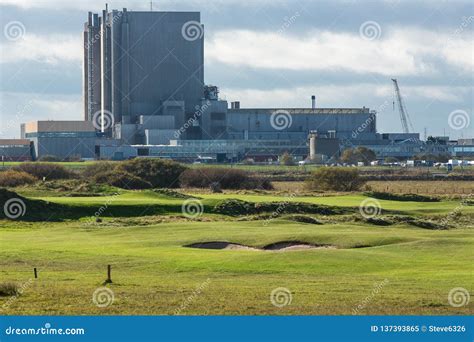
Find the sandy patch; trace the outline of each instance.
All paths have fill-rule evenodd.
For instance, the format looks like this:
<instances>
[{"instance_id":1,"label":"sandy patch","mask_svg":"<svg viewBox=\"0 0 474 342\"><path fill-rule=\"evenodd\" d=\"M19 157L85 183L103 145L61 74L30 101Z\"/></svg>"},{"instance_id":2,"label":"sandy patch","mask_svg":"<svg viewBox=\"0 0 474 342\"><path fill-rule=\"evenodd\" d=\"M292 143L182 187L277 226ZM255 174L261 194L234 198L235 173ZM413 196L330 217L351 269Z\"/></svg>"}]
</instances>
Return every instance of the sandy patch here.
<instances>
[{"instance_id":1,"label":"sandy patch","mask_svg":"<svg viewBox=\"0 0 474 342\"><path fill-rule=\"evenodd\" d=\"M333 249L337 247L330 245L318 245L295 241L286 241L274 243L266 246L261 249L245 245L222 241L213 241L211 242L206 242L196 243L183 246L190 248L210 249L221 250L238 250L261 251L295 251L299 250L320 249Z\"/></svg>"}]
</instances>

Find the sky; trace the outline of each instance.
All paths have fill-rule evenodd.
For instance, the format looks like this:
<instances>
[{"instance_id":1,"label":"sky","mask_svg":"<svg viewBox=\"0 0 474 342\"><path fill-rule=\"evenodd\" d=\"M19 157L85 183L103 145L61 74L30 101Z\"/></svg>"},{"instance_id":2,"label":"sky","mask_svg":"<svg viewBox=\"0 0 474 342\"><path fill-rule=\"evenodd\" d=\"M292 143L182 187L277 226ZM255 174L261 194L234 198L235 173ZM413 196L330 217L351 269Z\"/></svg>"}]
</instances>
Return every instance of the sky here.
<instances>
[{"instance_id":1,"label":"sky","mask_svg":"<svg viewBox=\"0 0 474 342\"><path fill-rule=\"evenodd\" d=\"M229 101L240 101L242 107L286 108L291 107L311 107L311 95L316 95L316 107L367 107L378 111L377 132L402 132L397 106L393 107L394 93L391 77L397 79L414 129L422 135L449 135L452 139L474 137L474 38L474 2L458 0L422 1L397 0L361 1L354 0L328 1L288 0L160 0L153 3L153 10L174 11L200 11L205 33L205 83L219 86L221 97ZM0 138L18 138L20 123L35 120L83 120L82 86L82 30L88 11L100 12L106 4L96 0L0 0L0 74ZM149 10L151 1L108 1L109 9Z\"/></svg>"}]
</instances>

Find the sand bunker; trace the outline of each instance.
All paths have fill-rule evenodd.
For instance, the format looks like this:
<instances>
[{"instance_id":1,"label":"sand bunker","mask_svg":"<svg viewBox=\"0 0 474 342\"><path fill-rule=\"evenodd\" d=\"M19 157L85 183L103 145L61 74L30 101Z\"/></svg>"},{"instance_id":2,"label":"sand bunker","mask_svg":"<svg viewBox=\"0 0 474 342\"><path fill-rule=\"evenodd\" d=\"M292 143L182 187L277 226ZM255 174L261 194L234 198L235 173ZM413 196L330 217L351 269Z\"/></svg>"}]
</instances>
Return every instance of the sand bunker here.
<instances>
[{"instance_id":1,"label":"sand bunker","mask_svg":"<svg viewBox=\"0 0 474 342\"><path fill-rule=\"evenodd\" d=\"M309 244L304 242L292 241L282 241L284 242L279 242L268 245L263 248L264 250L277 251L288 251L295 250L316 249L321 249L336 248L336 246L330 245L323 245Z\"/></svg>"},{"instance_id":2,"label":"sand bunker","mask_svg":"<svg viewBox=\"0 0 474 342\"><path fill-rule=\"evenodd\" d=\"M213 242L206 242L190 244L191 245L186 245L183 247L196 248L207 249L228 250L252 250L256 251L259 250L259 249L244 245L227 242L220 241L217 241Z\"/></svg>"},{"instance_id":3,"label":"sand bunker","mask_svg":"<svg viewBox=\"0 0 474 342\"><path fill-rule=\"evenodd\" d=\"M193 248L207 249L226 250L240 250L263 251L291 251L300 250L317 249L321 249L336 248L335 246L329 245L321 245L309 244L304 242L294 241L285 241L273 243L262 248L261 249L253 247L229 242L221 241L214 241L212 242L206 242L194 243L189 245L185 245L184 247Z\"/></svg>"}]
</instances>

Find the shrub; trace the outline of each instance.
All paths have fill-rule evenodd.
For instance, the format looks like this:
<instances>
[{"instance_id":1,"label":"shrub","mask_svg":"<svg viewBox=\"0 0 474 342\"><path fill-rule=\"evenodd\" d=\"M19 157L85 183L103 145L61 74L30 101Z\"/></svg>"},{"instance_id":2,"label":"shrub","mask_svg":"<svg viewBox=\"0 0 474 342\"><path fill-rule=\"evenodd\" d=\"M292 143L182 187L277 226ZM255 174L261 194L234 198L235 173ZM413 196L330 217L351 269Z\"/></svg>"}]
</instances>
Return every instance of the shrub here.
<instances>
[{"instance_id":1,"label":"shrub","mask_svg":"<svg viewBox=\"0 0 474 342\"><path fill-rule=\"evenodd\" d=\"M214 182L210 184L210 191L213 193L222 193L222 191L221 186L219 182Z\"/></svg>"},{"instance_id":2,"label":"shrub","mask_svg":"<svg viewBox=\"0 0 474 342\"><path fill-rule=\"evenodd\" d=\"M219 183L222 189L271 189L273 188L270 181L264 178L252 176L251 174L243 170L224 168L199 168L195 169L189 169L183 172L180 177L180 184L185 187L210 188L213 183Z\"/></svg>"},{"instance_id":3,"label":"shrub","mask_svg":"<svg viewBox=\"0 0 474 342\"><path fill-rule=\"evenodd\" d=\"M37 179L31 175L25 172L12 170L6 170L8 171L0 172L0 186L5 187L14 187L29 184L31 184L37 181Z\"/></svg>"},{"instance_id":4,"label":"shrub","mask_svg":"<svg viewBox=\"0 0 474 342\"><path fill-rule=\"evenodd\" d=\"M363 162L365 166L366 165L367 165L372 161L376 160L376 154L371 150L365 147L361 146L351 149L347 149L342 153L341 160L346 163L354 164L359 162Z\"/></svg>"},{"instance_id":5,"label":"shrub","mask_svg":"<svg viewBox=\"0 0 474 342\"><path fill-rule=\"evenodd\" d=\"M96 175L93 180L98 183L104 183L113 186L125 189L147 189L152 188L152 184L145 180L132 174L122 170L117 171L113 170L114 171L103 172Z\"/></svg>"},{"instance_id":6,"label":"shrub","mask_svg":"<svg viewBox=\"0 0 474 342\"><path fill-rule=\"evenodd\" d=\"M294 157L287 152L285 152L280 158L280 159L281 164L288 166L296 165L295 164Z\"/></svg>"},{"instance_id":7,"label":"shrub","mask_svg":"<svg viewBox=\"0 0 474 342\"><path fill-rule=\"evenodd\" d=\"M36 162L32 163L23 163L13 169L13 170L22 171L27 173L39 179L53 180L54 179L68 179L73 178L77 176L74 172L67 169L63 166L58 164L50 163L41 163Z\"/></svg>"},{"instance_id":8,"label":"shrub","mask_svg":"<svg viewBox=\"0 0 474 342\"><path fill-rule=\"evenodd\" d=\"M17 284L13 283L0 283L0 296L5 296L3 297L10 296L15 296L19 294L19 289Z\"/></svg>"},{"instance_id":9,"label":"shrub","mask_svg":"<svg viewBox=\"0 0 474 342\"><path fill-rule=\"evenodd\" d=\"M344 191L355 191L360 189L366 182L361 178L357 169L353 168L325 167L321 167L312 173L307 180L307 187L312 190L321 190Z\"/></svg>"},{"instance_id":10,"label":"shrub","mask_svg":"<svg viewBox=\"0 0 474 342\"><path fill-rule=\"evenodd\" d=\"M143 159L140 158L136 159L125 161L117 165L116 170L131 174L149 183L154 187L163 188L177 188L180 184L180 175L187 169L184 165L170 160L158 159Z\"/></svg>"},{"instance_id":11,"label":"shrub","mask_svg":"<svg viewBox=\"0 0 474 342\"><path fill-rule=\"evenodd\" d=\"M45 155L41 157L37 160L44 162L59 162L62 160L58 157L53 155Z\"/></svg>"},{"instance_id":12,"label":"shrub","mask_svg":"<svg viewBox=\"0 0 474 342\"><path fill-rule=\"evenodd\" d=\"M91 164L84 168L83 172L82 170L82 175L87 178L93 178L97 175L105 172L109 172L113 170L117 167L118 164L114 162L102 161L98 162L96 162Z\"/></svg>"}]
</instances>

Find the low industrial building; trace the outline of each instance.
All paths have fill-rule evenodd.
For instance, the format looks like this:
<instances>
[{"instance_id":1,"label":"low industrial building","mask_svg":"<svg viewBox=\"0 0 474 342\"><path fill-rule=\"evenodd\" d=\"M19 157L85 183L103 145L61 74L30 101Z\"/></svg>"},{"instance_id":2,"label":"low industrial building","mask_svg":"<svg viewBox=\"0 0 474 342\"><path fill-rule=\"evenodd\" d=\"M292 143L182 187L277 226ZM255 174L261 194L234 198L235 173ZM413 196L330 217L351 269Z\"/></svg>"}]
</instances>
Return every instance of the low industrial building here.
<instances>
[{"instance_id":1,"label":"low industrial building","mask_svg":"<svg viewBox=\"0 0 474 342\"><path fill-rule=\"evenodd\" d=\"M30 140L26 139L0 139L0 151L1 161L28 161L32 160L33 152L33 144Z\"/></svg>"},{"instance_id":2,"label":"low industrial building","mask_svg":"<svg viewBox=\"0 0 474 342\"><path fill-rule=\"evenodd\" d=\"M96 157L95 150L95 146L97 137L96 130L91 121L33 121L21 125L21 138L29 140L33 145L33 159L39 159L45 156L53 156L62 160L83 159L92 159Z\"/></svg>"}]
</instances>

